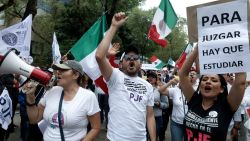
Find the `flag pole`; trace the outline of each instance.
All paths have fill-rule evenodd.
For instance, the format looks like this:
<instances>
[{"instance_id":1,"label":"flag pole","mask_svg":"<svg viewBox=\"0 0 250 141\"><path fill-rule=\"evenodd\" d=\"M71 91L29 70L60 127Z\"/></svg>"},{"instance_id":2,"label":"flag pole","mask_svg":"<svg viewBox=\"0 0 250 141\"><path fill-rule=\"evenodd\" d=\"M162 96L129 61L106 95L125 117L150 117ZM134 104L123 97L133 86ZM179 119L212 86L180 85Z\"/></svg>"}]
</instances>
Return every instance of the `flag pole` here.
<instances>
[{"instance_id":1,"label":"flag pole","mask_svg":"<svg viewBox=\"0 0 250 141\"><path fill-rule=\"evenodd\" d=\"M67 57L70 52L70 49L66 54L62 56L61 61L63 62L68 60L68 58Z\"/></svg>"},{"instance_id":2,"label":"flag pole","mask_svg":"<svg viewBox=\"0 0 250 141\"><path fill-rule=\"evenodd\" d=\"M67 56L70 52L70 50L68 50L68 52L63 56Z\"/></svg>"}]
</instances>

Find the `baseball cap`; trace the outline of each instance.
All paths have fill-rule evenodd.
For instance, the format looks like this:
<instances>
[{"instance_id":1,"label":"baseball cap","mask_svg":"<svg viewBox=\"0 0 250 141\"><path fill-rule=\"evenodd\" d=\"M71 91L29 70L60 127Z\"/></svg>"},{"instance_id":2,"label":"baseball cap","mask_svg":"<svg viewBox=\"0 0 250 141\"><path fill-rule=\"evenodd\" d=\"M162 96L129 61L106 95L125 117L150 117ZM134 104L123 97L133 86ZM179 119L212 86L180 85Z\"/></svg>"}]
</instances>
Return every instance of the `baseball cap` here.
<instances>
[{"instance_id":1,"label":"baseball cap","mask_svg":"<svg viewBox=\"0 0 250 141\"><path fill-rule=\"evenodd\" d=\"M132 46L129 46L129 47L125 49L125 55L129 53L129 52L133 52L138 55L139 55L139 52L137 48Z\"/></svg>"},{"instance_id":2,"label":"baseball cap","mask_svg":"<svg viewBox=\"0 0 250 141\"><path fill-rule=\"evenodd\" d=\"M72 69L77 71L82 75L84 74L83 69L80 63L74 60L68 60L66 61L61 64L53 64L52 67L54 70L58 70L62 69L63 70L67 70Z\"/></svg>"}]
</instances>

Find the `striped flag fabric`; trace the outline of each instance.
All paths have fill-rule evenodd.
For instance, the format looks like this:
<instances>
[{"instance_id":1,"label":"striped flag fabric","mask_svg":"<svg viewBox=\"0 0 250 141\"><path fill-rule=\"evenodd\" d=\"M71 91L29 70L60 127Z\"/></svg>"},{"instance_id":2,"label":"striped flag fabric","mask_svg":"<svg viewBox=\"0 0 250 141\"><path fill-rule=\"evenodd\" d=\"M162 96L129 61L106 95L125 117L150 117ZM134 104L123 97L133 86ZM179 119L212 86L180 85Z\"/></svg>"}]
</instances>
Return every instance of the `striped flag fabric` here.
<instances>
[{"instance_id":1,"label":"striped flag fabric","mask_svg":"<svg viewBox=\"0 0 250 141\"><path fill-rule=\"evenodd\" d=\"M75 44L70 50L71 53L74 57L76 61L80 62L83 68L83 70L95 83L97 85L107 94L108 93L108 89L106 84L103 80L99 67L95 58L96 49L103 38L104 36L105 31L106 33L107 27L106 16L104 15L99 19L94 23L94 24Z\"/></svg>"},{"instance_id":2,"label":"striped flag fabric","mask_svg":"<svg viewBox=\"0 0 250 141\"><path fill-rule=\"evenodd\" d=\"M155 14L150 28L148 34L148 38L152 40L163 47L166 47L168 43L168 42L165 38L167 35L171 33L177 22L178 18L169 0L161 0L161 2Z\"/></svg>"},{"instance_id":3,"label":"striped flag fabric","mask_svg":"<svg viewBox=\"0 0 250 141\"><path fill-rule=\"evenodd\" d=\"M193 48L192 44L190 43L188 43L185 49L182 53L179 58L176 62L176 65L178 69L182 69L181 68L188 55L192 52Z\"/></svg>"},{"instance_id":4,"label":"striped flag fabric","mask_svg":"<svg viewBox=\"0 0 250 141\"><path fill-rule=\"evenodd\" d=\"M153 55L150 59L150 60L152 63L153 64L154 64L157 69L162 69L165 65L161 60L156 57L158 56Z\"/></svg>"},{"instance_id":5,"label":"striped flag fabric","mask_svg":"<svg viewBox=\"0 0 250 141\"><path fill-rule=\"evenodd\" d=\"M174 60L170 57L167 64L173 67L175 67L176 64Z\"/></svg>"}]
</instances>

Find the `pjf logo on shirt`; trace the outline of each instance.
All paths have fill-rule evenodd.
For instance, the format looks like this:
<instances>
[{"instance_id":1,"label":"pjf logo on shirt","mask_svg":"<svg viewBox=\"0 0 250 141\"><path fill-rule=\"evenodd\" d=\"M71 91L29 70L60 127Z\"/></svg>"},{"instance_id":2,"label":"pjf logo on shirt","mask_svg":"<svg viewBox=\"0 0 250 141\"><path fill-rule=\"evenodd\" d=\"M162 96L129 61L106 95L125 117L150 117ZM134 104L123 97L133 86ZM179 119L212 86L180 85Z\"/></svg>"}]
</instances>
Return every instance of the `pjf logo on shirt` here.
<instances>
[{"instance_id":1,"label":"pjf logo on shirt","mask_svg":"<svg viewBox=\"0 0 250 141\"><path fill-rule=\"evenodd\" d=\"M141 95L130 93L130 100L132 100L140 102L143 98L143 96Z\"/></svg>"}]
</instances>

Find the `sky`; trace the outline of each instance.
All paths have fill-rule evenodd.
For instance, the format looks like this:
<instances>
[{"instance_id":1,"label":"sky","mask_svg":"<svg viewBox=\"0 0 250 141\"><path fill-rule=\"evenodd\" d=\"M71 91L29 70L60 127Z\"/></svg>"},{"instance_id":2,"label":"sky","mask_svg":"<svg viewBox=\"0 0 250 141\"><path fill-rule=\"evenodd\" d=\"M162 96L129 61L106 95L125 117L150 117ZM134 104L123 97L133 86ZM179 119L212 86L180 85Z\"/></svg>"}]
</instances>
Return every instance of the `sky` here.
<instances>
[{"instance_id":1,"label":"sky","mask_svg":"<svg viewBox=\"0 0 250 141\"><path fill-rule=\"evenodd\" d=\"M170 0L170 1L172 5L175 10L176 13L182 17L186 18L187 17L186 14L186 7L187 7L203 3L211 2L212 1L216 1L214 0ZM146 0L145 3L140 6L141 8L145 10L150 9L154 7L158 7L160 3L161 0Z\"/></svg>"}]
</instances>

